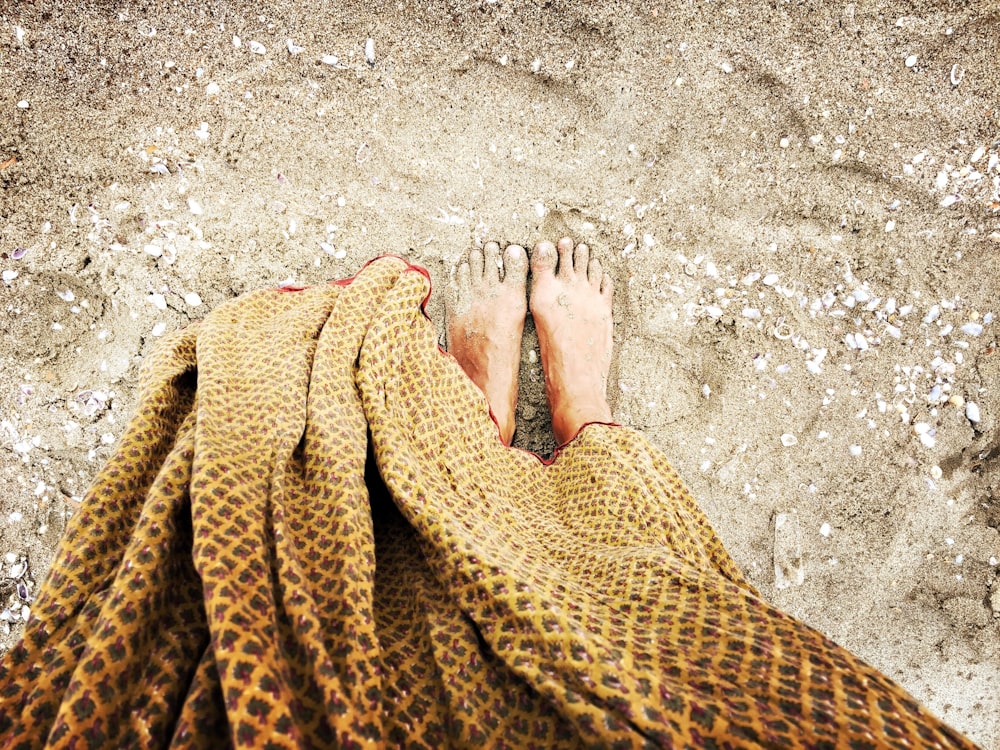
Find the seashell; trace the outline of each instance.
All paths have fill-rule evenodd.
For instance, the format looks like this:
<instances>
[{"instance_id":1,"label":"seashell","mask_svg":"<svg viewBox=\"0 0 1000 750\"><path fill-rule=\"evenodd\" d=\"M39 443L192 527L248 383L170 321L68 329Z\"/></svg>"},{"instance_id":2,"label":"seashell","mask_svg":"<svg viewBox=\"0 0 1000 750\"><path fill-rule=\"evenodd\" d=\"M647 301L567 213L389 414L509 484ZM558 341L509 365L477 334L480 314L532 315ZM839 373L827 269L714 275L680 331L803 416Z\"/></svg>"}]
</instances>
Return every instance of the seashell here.
<instances>
[{"instance_id":1,"label":"seashell","mask_svg":"<svg viewBox=\"0 0 1000 750\"><path fill-rule=\"evenodd\" d=\"M965 405L965 413L968 420L973 423L979 423L981 418L980 409L977 403L969 400Z\"/></svg>"},{"instance_id":2,"label":"seashell","mask_svg":"<svg viewBox=\"0 0 1000 750\"><path fill-rule=\"evenodd\" d=\"M23 559L11 567L8 577L14 579L20 578L27 570L27 562Z\"/></svg>"},{"instance_id":3,"label":"seashell","mask_svg":"<svg viewBox=\"0 0 1000 750\"><path fill-rule=\"evenodd\" d=\"M23 582L19 582L17 586L17 592L18 596L21 600L26 602L30 600L30 596L27 587Z\"/></svg>"},{"instance_id":4,"label":"seashell","mask_svg":"<svg viewBox=\"0 0 1000 750\"><path fill-rule=\"evenodd\" d=\"M976 322L969 322L961 325L961 331L971 336L978 336L982 334L983 330L983 325Z\"/></svg>"},{"instance_id":5,"label":"seashell","mask_svg":"<svg viewBox=\"0 0 1000 750\"><path fill-rule=\"evenodd\" d=\"M885 228L885 232L890 232L894 231L896 225L896 221L890 220L886 222Z\"/></svg>"},{"instance_id":6,"label":"seashell","mask_svg":"<svg viewBox=\"0 0 1000 750\"><path fill-rule=\"evenodd\" d=\"M965 74L964 67L958 64L954 64L951 69L950 74L950 81L953 87L957 87L963 79Z\"/></svg>"},{"instance_id":7,"label":"seashell","mask_svg":"<svg viewBox=\"0 0 1000 750\"><path fill-rule=\"evenodd\" d=\"M946 196L941 200L940 205L947 208L957 203L961 200L960 196L952 194Z\"/></svg>"},{"instance_id":8,"label":"seashell","mask_svg":"<svg viewBox=\"0 0 1000 750\"><path fill-rule=\"evenodd\" d=\"M296 55L304 51L304 47L295 44L292 39L286 39L286 47L290 55Z\"/></svg>"},{"instance_id":9,"label":"seashell","mask_svg":"<svg viewBox=\"0 0 1000 750\"><path fill-rule=\"evenodd\" d=\"M790 433L786 433L781 435L780 440L783 446L788 447L792 447L798 443L798 439L794 434Z\"/></svg>"},{"instance_id":10,"label":"seashell","mask_svg":"<svg viewBox=\"0 0 1000 750\"><path fill-rule=\"evenodd\" d=\"M366 41L364 49L365 58L367 63L373 67L375 64L375 47L373 38L369 37Z\"/></svg>"},{"instance_id":11,"label":"seashell","mask_svg":"<svg viewBox=\"0 0 1000 750\"><path fill-rule=\"evenodd\" d=\"M214 82L209 82L206 87L205 92L207 96L216 96L220 93L221 89L218 83Z\"/></svg>"},{"instance_id":12,"label":"seashell","mask_svg":"<svg viewBox=\"0 0 1000 750\"><path fill-rule=\"evenodd\" d=\"M263 55L267 52L265 46L261 43L252 39L248 44L248 48L253 54Z\"/></svg>"},{"instance_id":13,"label":"seashell","mask_svg":"<svg viewBox=\"0 0 1000 750\"><path fill-rule=\"evenodd\" d=\"M4 283L8 285L16 279L19 274L17 271L8 269L3 271L0 275Z\"/></svg>"},{"instance_id":14,"label":"seashell","mask_svg":"<svg viewBox=\"0 0 1000 750\"><path fill-rule=\"evenodd\" d=\"M970 163L975 163L979 161L985 155L986 151L985 146L980 146L970 155L969 159Z\"/></svg>"},{"instance_id":15,"label":"seashell","mask_svg":"<svg viewBox=\"0 0 1000 750\"><path fill-rule=\"evenodd\" d=\"M201 305L202 301L201 296L194 292L190 292L184 295L184 299L186 304L192 307L197 307Z\"/></svg>"},{"instance_id":16,"label":"seashell","mask_svg":"<svg viewBox=\"0 0 1000 750\"><path fill-rule=\"evenodd\" d=\"M157 293L153 293L148 296L148 301L152 304L158 309L162 311L166 310L167 306L166 301L164 295Z\"/></svg>"},{"instance_id":17,"label":"seashell","mask_svg":"<svg viewBox=\"0 0 1000 750\"><path fill-rule=\"evenodd\" d=\"M20 260L25 256L27 252L27 248L18 247L13 250L11 256L13 260Z\"/></svg>"},{"instance_id":18,"label":"seashell","mask_svg":"<svg viewBox=\"0 0 1000 750\"><path fill-rule=\"evenodd\" d=\"M917 65L918 58L916 54L910 54L905 60L905 64L907 68L912 68Z\"/></svg>"},{"instance_id":19,"label":"seashell","mask_svg":"<svg viewBox=\"0 0 1000 750\"><path fill-rule=\"evenodd\" d=\"M169 175L169 171L165 164L161 163L158 163L151 166L150 172L163 175Z\"/></svg>"}]
</instances>

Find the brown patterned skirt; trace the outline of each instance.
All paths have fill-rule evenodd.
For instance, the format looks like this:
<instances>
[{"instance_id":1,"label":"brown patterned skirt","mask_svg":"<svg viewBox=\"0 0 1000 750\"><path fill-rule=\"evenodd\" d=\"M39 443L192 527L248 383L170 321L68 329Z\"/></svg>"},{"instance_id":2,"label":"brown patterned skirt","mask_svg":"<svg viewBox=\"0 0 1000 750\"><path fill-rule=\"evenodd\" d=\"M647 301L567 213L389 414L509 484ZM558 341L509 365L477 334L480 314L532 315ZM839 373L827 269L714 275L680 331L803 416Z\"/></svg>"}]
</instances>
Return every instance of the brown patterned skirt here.
<instances>
[{"instance_id":1,"label":"brown patterned skirt","mask_svg":"<svg viewBox=\"0 0 1000 750\"><path fill-rule=\"evenodd\" d=\"M293 291L264 291L241 297L165 340L143 366L141 398L135 415L62 540L21 641L0 663L0 747L515 747L974 747L915 703L900 687L823 636L767 604L740 573L665 457L638 433L618 426L589 425L549 463L501 444L482 394L438 343L422 308L430 289L425 273L397 258L370 263L352 282Z\"/></svg>"}]
</instances>

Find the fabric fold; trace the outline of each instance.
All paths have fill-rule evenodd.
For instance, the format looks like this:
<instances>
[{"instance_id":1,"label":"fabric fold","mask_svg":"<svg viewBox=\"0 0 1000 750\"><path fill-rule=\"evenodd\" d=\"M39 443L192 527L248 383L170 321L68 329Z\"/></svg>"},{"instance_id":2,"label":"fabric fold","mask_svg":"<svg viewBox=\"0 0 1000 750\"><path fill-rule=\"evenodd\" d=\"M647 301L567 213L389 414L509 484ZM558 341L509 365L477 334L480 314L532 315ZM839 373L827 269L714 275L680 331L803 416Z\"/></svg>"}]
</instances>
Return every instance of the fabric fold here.
<instances>
[{"instance_id":1,"label":"fabric fold","mask_svg":"<svg viewBox=\"0 0 1000 750\"><path fill-rule=\"evenodd\" d=\"M974 747L922 709L896 684L813 630L768 605L741 574L667 459L638 432L618 426L590 424L550 462L502 445L483 394L437 344L436 331L422 311L430 290L426 272L396 257L370 262L353 280L300 290L255 292L221 306L200 323L169 336L146 361L135 414L62 539L20 643L0 663L0 745L7 747L514 747Z\"/></svg>"}]
</instances>

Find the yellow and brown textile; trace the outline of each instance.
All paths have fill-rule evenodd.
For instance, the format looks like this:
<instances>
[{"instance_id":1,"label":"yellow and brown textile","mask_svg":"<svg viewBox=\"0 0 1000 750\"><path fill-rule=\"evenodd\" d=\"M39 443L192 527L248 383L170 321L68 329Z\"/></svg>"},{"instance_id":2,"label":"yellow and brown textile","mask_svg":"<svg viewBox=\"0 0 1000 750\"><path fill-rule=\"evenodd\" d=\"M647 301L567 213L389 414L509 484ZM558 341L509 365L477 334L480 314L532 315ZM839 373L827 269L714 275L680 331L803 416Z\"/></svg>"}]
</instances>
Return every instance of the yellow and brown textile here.
<instances>
[{"instance_id":1,"label":"yellow and brown textile","mask_svg":"<svg viewBox=\"0 0 1000 750\"><path fill-rule=\"evenodd\" d=\"M589 425L547 465L530 453L502 446L483 395L437 343L435 329L421 311L430 286L423 272L399 259L385 257L368 265L349 283L245 295L169 338L145 361L138 409L62 541L22 639L0 664L0 746L90 748L540 747L973 747L924 711L899 686L808 627L769 606L743 578L675 472L639 433L617 426Z\"/></svg>"}]
</instances>

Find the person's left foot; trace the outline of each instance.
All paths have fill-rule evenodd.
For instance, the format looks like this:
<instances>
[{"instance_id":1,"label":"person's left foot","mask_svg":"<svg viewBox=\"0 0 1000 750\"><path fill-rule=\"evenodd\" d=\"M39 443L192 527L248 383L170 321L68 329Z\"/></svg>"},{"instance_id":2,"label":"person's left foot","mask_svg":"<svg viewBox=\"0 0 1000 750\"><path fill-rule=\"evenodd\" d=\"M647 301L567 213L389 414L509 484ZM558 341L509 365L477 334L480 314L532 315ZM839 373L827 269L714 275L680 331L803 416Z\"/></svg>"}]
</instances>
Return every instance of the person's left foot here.
<instances>
[{"instance_id":1,"label":"person's left foot","mask_svg":"<svg viewBox=\"0 0 1000 750\"><path fill-rule=\"evenodd\" d=\"M447 300L447 327L448 349L472 380L485 394L498 424L503 442L509 446L514 433L522 334L527 310L526 284L528 264L525 248L510 244L502 254L497 242L488 242L482 250L474 248L456 270L455 283Z\"/></svg>"}]
</instances>

